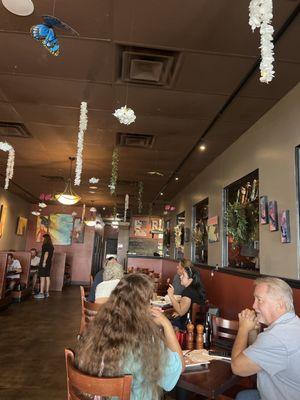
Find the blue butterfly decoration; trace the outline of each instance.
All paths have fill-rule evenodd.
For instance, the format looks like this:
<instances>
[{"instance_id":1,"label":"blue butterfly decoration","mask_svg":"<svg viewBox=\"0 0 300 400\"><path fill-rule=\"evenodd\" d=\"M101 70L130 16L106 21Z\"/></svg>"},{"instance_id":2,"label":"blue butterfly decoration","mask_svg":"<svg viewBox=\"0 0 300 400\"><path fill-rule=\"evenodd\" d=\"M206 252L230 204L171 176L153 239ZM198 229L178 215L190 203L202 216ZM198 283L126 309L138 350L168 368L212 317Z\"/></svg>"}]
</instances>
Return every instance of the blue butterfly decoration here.
<instances>
[{"instance_id":1,"label":"blue butterfly decoration","mask_svg":"<svg viewBox=\"0 0 300 400\"><path fill-rule=\"evenodd\" d=\"M44 23L32 26L30 30L31 35L35 40L40 42L52 55L57 56L59 55L60 48L58 40L55 33L55 28L63 29L70 32L74 35L80 36L75 30L68 25L57 18L53 16L43 16Z\"/></svg>"}]
</instances>

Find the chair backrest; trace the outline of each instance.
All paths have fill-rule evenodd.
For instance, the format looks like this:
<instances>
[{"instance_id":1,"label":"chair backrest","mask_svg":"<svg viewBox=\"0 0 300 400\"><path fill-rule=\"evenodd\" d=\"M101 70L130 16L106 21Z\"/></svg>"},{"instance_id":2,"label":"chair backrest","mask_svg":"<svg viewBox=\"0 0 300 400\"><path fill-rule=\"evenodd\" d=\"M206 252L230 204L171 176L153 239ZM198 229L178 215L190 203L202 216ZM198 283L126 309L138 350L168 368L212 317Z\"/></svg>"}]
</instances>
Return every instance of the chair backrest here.
<instances>
[{"instance_id":1,"label":"chair backrest","mask_svg":"<svg viewBox=\"0 0 300 400\"><path fill-rule=\"evenodd\" d=\"M74 364L74 355L73 351L69 349L65 349L66 370L67 376L67 386L68 400L82 400L82 394L98 396L108 396L106 397L116 396L121 400L130 400L130 395L132 380L132 375L125 375L120 377L106 378L89 376L79 371Z\"/></svg>"},{"instance_id":2,"label":"chair backrest","mask_svg":"<svg viewBox=\"0 0 300 400\"><path fill-rule=\"evenodd\" d=\"M93 303L86 300L85 295L84 289L81 285L80 287L81 297L81 319L79 335L82 336L83 333L87 326L95 317L102 305L103 304Z\"/></svg>"},{"instance_id":3,"label":"chair backrest","mask_svg":"<svg viewBox=\"0 0 300 400\"><path fill-rule=\"evenodd\" d=\"M213 342L217 342L215 341L219 339L224 339L230 341L234 341L238 330L239 322L235 320L230 320L219 317L212 315L212 336Z\"/></svg>"}]
</instances>

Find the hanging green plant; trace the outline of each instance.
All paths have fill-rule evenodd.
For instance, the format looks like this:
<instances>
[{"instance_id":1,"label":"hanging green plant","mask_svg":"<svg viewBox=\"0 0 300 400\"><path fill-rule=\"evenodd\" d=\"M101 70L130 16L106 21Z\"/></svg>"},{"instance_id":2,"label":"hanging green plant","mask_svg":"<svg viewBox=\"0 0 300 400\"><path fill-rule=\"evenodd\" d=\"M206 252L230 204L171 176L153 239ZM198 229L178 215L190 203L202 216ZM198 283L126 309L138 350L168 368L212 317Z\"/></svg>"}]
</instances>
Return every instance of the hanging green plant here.
<instances>
[{"instance_id":1,"label":"hanging green plant","mask_svg":"<svg viewBox=\"0 0 300 400\"><path fill-rule=\"evenodd\" d=\"M116 193L116 189L118 176L118 167L119 155L118 148L116 148L113 150L112 159L112 167L111 178L109 188L110 186L110 194L112 195Z\"/></svg>"},{"instance_id":2,"label":"hanging green plant","mask_svg":"<svg viewBox=\"0 0 300 400\"><path fill-rule=\"evenodd\" d=\"M142 197L143 195L143 182L139 181L141 182L138 182L138 213L141 214L143 209Z\"/></svg>"},{"instance_id":3,"label":"hanging green plant","mask_svg":"<svg viewBox=\"0 0 300 400\"><path fill-rule=\"evenodd\" d=\"M201 221L196 224L193 230L193 233L192 238L195 244L204 244L207 237L207 229L204 223Z\"/></svg>"},{"instance_id":4,"label":"hanging green plant","mask_svg":"<svg viewBox=\"0 0 300 400\"><path fill-rule=\"evenodd\" d=\"M181 240L182 230L182 226L183 225L179 224L174 227L175 241L175 247L177 248L181 247Z\"/></svg>"},{"instance_id":5,"label":"hanging green plant","mask_svg":"<svg viewBox=\"0 0 300 400\"><path fill-rule=\"evenodd\" d=\"M248 243L248 236L249 238L248 229L248 223L246 213L246 209L245 205L237 202L233 203L228 203L227 211L225 215L225 219L227 224L227 231L228 235L232 238L232 248L235 250L236 246Z\"/></svg>"}]
</instances>

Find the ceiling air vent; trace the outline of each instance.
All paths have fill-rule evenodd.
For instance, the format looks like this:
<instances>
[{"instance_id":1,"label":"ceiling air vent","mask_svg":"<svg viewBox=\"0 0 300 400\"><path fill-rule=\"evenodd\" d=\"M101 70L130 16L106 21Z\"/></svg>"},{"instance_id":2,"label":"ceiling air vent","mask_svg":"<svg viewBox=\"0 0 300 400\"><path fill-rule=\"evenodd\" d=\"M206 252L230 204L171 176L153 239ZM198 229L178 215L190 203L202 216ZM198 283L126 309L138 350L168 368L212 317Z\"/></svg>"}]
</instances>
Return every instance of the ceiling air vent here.
<instances>
[{"instance_id":1,"label":"ceiling air vent","mask_svg":"<svg viewBox=\"0 0 300 400\"><path fill-rule=\"evenodd\" d=\"M10 122L6 122L0 121L0 135L3 137L14 137L25 138L29 138L33 137L31 135L26 128L24 124L20 123Z\"/></svg>"},{"instance_id":2,"label":"ceiling air vent","mask_svg":"<svg viewBox=\"0 0 300 400\"><path fill-rule=\"evenodd\" d=\"M136 83L156 85L165 86L170 84L174 71L176 62L178 57L178 53L173 51L160 50L156 49L149 49L137 47L132 47L120 46L121 62L121 77L122 81Z\"/></svg>"},{"instance_id":3,"label":"ceiling air vent","mask_svg":"<svg viewBox=\"0 0 300 400\"><path fill-rule=\"evenodd\" d=\"M126 147L145 148L143 149L151 148L154 142L154 135L146 134L142 134L122 133L118 133L117 136L117 145L124 147Z\"/></svg>"}]
</instances>

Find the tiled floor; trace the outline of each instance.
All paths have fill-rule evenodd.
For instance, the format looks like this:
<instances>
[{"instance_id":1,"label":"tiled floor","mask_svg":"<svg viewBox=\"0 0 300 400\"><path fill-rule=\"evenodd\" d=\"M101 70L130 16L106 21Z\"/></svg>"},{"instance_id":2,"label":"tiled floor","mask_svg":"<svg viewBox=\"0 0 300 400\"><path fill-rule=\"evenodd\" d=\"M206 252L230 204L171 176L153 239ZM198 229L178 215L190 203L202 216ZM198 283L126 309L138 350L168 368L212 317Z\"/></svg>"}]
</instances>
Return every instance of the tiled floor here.
<instances>
[{"instance_id":1,"label":"tiled floor","mask_svg":"<svg viewBox=\"0 0 300 400\"><path fill-rule=\"evenodd\" d=\"M50 292L51 297L46 300L38 300L28 299L19 304L12 304L7 310L0 312L0 400L66 400L66 386L64 352L65 347L74 348L80 322L80 298L79 287L68 287L62 293L56 292Z\"/></svg>"}]
</instances>

